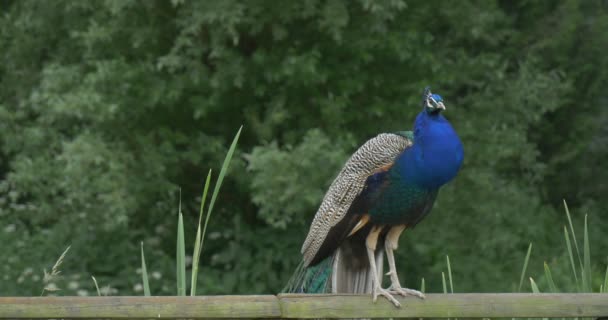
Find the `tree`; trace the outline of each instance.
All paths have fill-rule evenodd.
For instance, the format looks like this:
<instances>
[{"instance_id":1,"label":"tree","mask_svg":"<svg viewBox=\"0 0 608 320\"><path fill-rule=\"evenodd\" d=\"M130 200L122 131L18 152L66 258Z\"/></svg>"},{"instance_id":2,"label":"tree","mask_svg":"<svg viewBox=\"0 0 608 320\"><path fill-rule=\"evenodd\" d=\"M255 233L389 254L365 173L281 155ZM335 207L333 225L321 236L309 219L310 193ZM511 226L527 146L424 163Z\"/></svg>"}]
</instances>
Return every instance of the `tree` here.
<instances>
[{"instance_id":1,"label":"tree","mask_svg":"<svg viewBox=\"0 0 608 320\"><path fill-rule=\"evenodd\" d=\"M73 244L64 265L68 290L94 293L89 274L122 293L132 293L137 282L138 242L144 240L151 271L157 271L152 290L159 295L173 292L172 267L178 194L181 187L188 236L193 236L202 181L208 168L217 169L237 128L243 123L244 133L220 198L203 255L202 293L276 292L283 286L299 258L299 247L325 189L351 152L377 133L409 129L418 108L422 88L429 84L446 98L448 116L464 140L466 157L462 172L453 184L444 189L430 218L405 236L399 254L408 284L415 286L423 275L437 291L445 254L451 255L458 290L510 290L517 279L528 242L534 242L540 259L559 255L554 245L561 240L562 215L556 209L562 197L572 197L575 205L599 212L608 206L601 198L605 177L590 170L603 159L605 84L607 58L601 52L605 43L606 9L602 2L480 2L364 1L163 1L110 1L82 2L65 0L52 2L28 1L3 2L0 30L0 218L7 227L0 231L1 247L8 257L0 282L5 294L37 294L42 286L34 276L52 263L68 244ZM550 30L558 30L559 37L546 37ZM608 222L596 213L599 227Z\"/></svg>"}]
</instances>

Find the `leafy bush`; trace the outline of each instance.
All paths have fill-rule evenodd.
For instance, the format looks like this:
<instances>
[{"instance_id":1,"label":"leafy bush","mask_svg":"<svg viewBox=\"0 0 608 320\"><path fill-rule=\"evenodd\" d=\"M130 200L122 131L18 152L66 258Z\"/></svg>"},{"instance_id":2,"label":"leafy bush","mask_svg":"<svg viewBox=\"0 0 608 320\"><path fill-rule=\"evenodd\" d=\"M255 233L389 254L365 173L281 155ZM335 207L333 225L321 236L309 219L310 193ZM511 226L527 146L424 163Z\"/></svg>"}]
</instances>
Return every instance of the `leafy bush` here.
<instances>
[{"instance_id":1,"label":"leafy bush","mask_svg":"<svg viewBox=\"0 0 608 320\"><path fill-rule=\"evenodd\" d=\"M140 241L144 239L152 294L175 293L174 265L178 194L181 187L185 239L195 237L201 183L209 167L217 172L236 128L245 128L209 227L209 240L203 258L205 274L201 293L266 293L280 290L298 261L300 244L326 187L353 150L375 134L409 129L419 108L420 91L428 84L445 97L448 116L464 140L466 157L463 169L456 181L442 191L435 210L423 224L405 234L398 255L408 285L425 276L429 291L440 291L444 255L450 254L455 279L468 279L455 287L463 291L511 290L516 284L503 279L517 279L522 255L531 240L542 256L559 256L559 206L563 197L579 212L589 212L594 228L607 229L605 191L608 171L604 170L607 110L604 89L608 74L606 54L608 17L603 1L457 1L268 1L61 1L48 2L23 0L1 2L0 34L0 248L6 258L0 278L1 295L39 295L43 268L50 268L65 247L72 245L62 265L66 281L76 281L60 294L97 294L91 275L113 294L140 294ZM599 232L590 232L590 242L599 244L592 261L601 261L608 246Z\"/></svg>"}]
</instances>

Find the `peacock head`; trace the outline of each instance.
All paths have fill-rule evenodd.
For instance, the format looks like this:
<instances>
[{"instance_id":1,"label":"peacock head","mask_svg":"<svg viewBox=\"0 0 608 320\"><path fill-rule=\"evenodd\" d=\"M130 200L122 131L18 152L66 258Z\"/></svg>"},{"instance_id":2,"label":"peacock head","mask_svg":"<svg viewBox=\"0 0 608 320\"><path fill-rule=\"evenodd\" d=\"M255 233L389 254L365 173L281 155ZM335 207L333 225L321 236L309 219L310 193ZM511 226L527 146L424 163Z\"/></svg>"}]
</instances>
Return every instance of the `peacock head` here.
<instances>
[{"instance_id":1,"label":"peacock head","mask_svg":"<svg viewBox=\"0 0 608 320\"><path fill-rule=\"evenodd\" d=\"M446 109L441 96L437 94L431 94L430 87L426 87L423 93L423 100L422 104L425 111L430 114L439 114L441 111Z\"/></svg>"}]
</instances>

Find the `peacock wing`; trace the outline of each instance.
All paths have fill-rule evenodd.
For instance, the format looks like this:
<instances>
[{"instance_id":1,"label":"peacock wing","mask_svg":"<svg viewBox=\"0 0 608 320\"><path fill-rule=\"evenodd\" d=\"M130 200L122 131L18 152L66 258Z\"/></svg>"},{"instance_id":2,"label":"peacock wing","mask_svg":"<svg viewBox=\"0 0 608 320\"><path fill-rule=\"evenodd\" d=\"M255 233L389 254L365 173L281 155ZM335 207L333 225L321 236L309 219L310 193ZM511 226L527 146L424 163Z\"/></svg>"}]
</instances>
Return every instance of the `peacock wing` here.
<instances>
[{"instance_id":1,"label":"peacock wing","mask_svg":"<svg viewBox=\"0 0 608 320\"><path fill-rule=\"evenodd\" d=\"M318 260L317 254L322 246L327 246L326 242L341 242L351 230L341 230L338 236L331 234L331 229L344 219L351 206L359 194L363 191L367 178L371 175L393 164L395 159L403 150L412 145L411 132L400 132L396 134L383 133L369 140L358 149L350 158L333 182L325 195L321 204L312 222L307 236L302 247L301 252L306 266L310 265L314 260ZM332 247L339 245L332 243ZM349 228L354 227L349 224Z\"/></svg>"}]
</instances>

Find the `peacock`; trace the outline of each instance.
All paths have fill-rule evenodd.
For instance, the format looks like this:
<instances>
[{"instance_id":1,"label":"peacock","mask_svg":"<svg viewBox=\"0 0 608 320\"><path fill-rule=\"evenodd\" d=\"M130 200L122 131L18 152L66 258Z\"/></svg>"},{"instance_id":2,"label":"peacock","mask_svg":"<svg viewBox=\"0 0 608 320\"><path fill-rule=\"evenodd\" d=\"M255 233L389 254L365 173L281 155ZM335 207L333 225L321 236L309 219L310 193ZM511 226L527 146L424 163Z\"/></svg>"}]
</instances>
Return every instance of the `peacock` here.
<instances>
[{"instance_id":1,"label":"peacock","mask_svg":"<svg viewBox=\"0 0 608 320\"><path fill-rule=\"evenodd\" d=\"M413 130L379 134L362 145L348 160L327 191L313 220L301 250L303 257L302 261L286 288L285 292L314 293L371 293L374 303L379 295L386 298L399 308L401 303L392 295L415 296L424 299L424 294L419 291L402 287L396 269L394 253L398 246L398 239L404 230L416 226L431 210L440 188L456 176L464 159L464 152L462 143L453 127L441 113L446 108L440 95L431 93L429 86L423 92L422 110L415 119ZM391 284L387 289L382 288L383 260L384 250L386 253Z\"/></svg>"}]
</instances>

